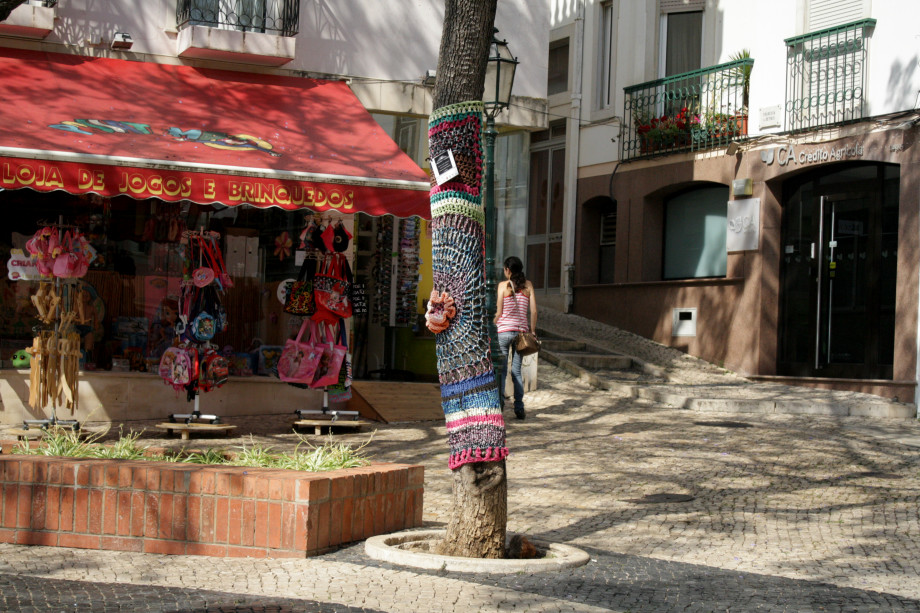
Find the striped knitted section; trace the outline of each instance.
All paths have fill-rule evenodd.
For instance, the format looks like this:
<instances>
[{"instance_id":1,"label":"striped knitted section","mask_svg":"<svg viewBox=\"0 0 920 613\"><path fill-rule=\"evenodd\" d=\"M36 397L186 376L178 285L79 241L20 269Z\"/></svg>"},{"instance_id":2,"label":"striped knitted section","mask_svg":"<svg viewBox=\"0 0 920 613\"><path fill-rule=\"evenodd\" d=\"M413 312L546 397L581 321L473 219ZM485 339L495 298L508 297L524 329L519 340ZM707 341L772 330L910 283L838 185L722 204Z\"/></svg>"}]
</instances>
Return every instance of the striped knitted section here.
<instances>
[{"instance_id":1,"label":"striped knitted section","mask_svg":"<svg viewBox=\"0 0 920 613\"><path fill-rule=\"evenodd\" d=\"M482 148L481 140L483 107L481 102L466 102L437 109L431 115L429 125L429 142L432 160L449 148L461 172L459 176L431 190L433 258L433 281L436 292L446 292L454 299L457 315L448 327L436 335L436 351L450 455L448 465L453 469L468 463L503 460L507 455L504 424L490 351L487 321L484 262L485 222L481 194Z\"/></svg>"}]
</instances>

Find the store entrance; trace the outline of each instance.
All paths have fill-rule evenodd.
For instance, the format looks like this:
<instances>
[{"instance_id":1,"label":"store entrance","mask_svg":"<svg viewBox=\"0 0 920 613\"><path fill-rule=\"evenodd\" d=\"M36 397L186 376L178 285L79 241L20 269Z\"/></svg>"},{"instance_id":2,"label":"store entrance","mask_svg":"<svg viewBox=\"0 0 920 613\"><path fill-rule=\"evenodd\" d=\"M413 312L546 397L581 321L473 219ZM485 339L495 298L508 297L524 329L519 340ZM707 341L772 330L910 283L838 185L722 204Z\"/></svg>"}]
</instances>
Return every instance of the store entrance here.
<instances>
[{"instance_id":1,"label":"store entrance","mask_svg":"<svg viewBox=\"0 0 920 613\"><path fill-rule=\"evenodd\" d=\"M879 165L860 165L810 178L797 184L786 201L783 214L780 302L780 343L778 375L867 379L891 379L893 368L898 209L898 167Z\"/></svg>"}]
</instances>

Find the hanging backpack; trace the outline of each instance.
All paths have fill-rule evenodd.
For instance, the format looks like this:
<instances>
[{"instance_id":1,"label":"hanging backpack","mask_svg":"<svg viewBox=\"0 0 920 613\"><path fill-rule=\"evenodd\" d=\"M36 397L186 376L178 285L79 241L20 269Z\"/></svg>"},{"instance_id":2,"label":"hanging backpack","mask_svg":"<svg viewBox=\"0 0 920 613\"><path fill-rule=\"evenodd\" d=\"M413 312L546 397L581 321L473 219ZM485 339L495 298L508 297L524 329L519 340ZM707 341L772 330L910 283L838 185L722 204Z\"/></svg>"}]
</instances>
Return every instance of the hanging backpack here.
<instances>
[{"instance_id":1,"label":"hanging backpack","mask_svg":"<svg viewBox=\"0 0 920 613\"><path fill-rule=\"evenodd\" d=\"M192 367L193 358L186 347L168 347L160 359L158 371L159 376L164 379L165 384L172 386L177 392L185 388L192 380L193 365Z\"/></svg>"},{"instance_id":2,"label":"hanging backpack","mask_svg":"<svg viewBox=\"0 0 920 613\"><path fill-rule=\"evenodd\" d=\"M229 375L229 364L227 358L217 352L213 349L208 348L204 353L201 359L200 375L199 380L199 387L202 392L208 392L218 388L227 382Z\"/></svg>"},{"instance_id":3,"label":"hanging backpack","mask_svg":"<svg viewBox=\"0 0 920 613\"><path fill-rule=\"evenodd\" d=\"M187 286L183 289L191 294L186 298L187 310L187 320L186 337L195 342L206 342L212 339L216 333L225 330L228 325L226 313L220 303L220 299L217 290L214 286L199 288L192 286Z\"/></svg>"}]
</instances>

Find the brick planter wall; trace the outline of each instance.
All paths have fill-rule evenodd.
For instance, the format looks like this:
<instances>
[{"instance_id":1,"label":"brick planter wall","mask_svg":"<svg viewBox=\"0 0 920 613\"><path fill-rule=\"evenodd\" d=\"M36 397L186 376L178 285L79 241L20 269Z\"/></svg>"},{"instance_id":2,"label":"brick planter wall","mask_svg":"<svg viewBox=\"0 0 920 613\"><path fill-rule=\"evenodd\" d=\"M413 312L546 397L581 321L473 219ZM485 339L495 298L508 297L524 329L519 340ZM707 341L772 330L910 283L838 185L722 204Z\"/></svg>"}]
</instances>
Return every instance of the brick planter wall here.
<instances>
[{"instance_id":1,"label":"brick planter wall","mask_svg":"<svg viewBox=\"0 0 920 613\"><path fill-rule=\"evenodd\" d=\"M319 554L337 545L422 525L423 466L379 463L368 467L318 473L237 467L207 466L141 461L79 459L40 456L0 455L0 542L22 544L159 553L241 557L303 557Z\"/></svg>"}]
</instances>

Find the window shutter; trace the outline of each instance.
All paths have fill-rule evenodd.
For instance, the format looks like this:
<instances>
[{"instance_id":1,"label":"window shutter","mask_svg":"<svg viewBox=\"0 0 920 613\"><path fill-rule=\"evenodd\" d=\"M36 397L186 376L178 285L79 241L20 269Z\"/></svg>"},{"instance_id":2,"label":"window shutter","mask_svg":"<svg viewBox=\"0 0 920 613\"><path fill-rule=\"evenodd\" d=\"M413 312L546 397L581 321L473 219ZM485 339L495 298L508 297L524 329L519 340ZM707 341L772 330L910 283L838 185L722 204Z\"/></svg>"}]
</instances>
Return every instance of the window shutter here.
<instances>
[{"instance_id":1,"label":"window shutter","mask_svg":"<svg viewBox=\"0 0 920 613\"><path fill-rule=\"evenodd\" d=\"M661 0L659 6L661 14L671 13L697 11L704 11L705 7L705 0Z\"/></svg>"},{"instance_id":2,"label":"window shutter","mask_svg":"<svg viewBox=\"0 0 920 613\"><path fill-rule=\"evenodd\" d=\"M615 245L616 241L616 227L617 215L615 211L606 213L601 217L601 232L600 245L604 246L609 245Z\"/></svg>"},{"instance_id":3,"label":"window shutter","mask_svg":"<svg viewBox=\"0 0 920 613\"><path fill-rule=\"evenodd\" d=\"M864 0L810 0L808 4L808 22L806 32L811 32L859 20L869 16L866 12Z\"/></svg>"}]
</instances>

